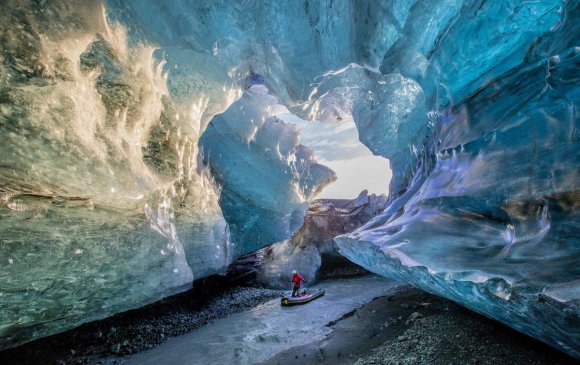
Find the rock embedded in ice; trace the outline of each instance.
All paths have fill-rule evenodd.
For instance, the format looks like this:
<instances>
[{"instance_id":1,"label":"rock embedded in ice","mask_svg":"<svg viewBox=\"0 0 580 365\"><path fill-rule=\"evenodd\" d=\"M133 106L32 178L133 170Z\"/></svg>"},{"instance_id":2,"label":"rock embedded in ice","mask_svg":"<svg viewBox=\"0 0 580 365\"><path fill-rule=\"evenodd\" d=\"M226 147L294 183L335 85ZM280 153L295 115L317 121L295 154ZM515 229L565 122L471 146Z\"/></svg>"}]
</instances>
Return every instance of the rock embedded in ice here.
<instances>
[{"instance_id":1,"label":"rock embedded in ice","mask_svg":"<svg viewBox=\"0 0 580 365\"><path fill-rule=\"evenodd\" d=\"M304 225L288 240L277 243L261 250L261 262L257 270L257 280L264 285L274 288L285 289L289 287L288 281L293 269L297 270L306 280L308 285L313 285L319 278L322 265L328 272L337 272L353 270L353 264L337 253L337 248L333 240L336 236L353 230L362 225L378 214L386 207L387 199L385 195L369 195L365 189L358 197L352 200L342 199L318 199L312 203L304 219Z\"/></svg>"}]
</instances>

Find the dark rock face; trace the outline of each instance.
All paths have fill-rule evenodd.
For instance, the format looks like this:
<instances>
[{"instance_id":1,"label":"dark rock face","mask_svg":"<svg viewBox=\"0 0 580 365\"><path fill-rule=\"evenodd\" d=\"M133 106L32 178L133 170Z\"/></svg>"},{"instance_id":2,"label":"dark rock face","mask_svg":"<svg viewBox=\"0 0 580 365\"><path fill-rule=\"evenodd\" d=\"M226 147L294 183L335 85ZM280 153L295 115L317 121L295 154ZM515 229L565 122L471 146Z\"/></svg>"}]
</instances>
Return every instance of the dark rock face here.
<instances>
[{"instance_id":1,"label":"dark rock face","mask_svg":"<svg viewBox=\"0 0 580 365\"><path fill-rule=\"evenodd\" d=\"M262 262L257 271L257 281L264 285L276 288L286 288L290 286L289 281L293 269L301 273L309 285L322 277L327 277L354 274L366 271L351 262L339 254L333 239L339 235L350 232L361 226L383 211L387 202L387 196L370 194L365 190L354 200L322 199L313 202L305 217L303 227L289 240L283 241L262 250Z\"/></svg>"}]
</instances>

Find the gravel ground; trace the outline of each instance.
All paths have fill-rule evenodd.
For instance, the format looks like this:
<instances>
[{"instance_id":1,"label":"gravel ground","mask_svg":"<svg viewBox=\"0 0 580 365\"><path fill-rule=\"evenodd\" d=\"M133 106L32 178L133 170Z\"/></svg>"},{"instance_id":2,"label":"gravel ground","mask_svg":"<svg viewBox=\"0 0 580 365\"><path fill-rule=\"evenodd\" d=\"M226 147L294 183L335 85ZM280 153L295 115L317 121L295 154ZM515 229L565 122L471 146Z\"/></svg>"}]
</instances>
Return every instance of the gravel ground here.
<instances>
[{"instance_id":1,"label":"gravel ground","mask_svg":"<svg viewBox=\"0 0 580 365\"><path fill-rule=\"evenodd\" d=\"M424 318L419 312L415 312L407 318L407 322L412 322L411 326L395 339L388 340L380 346L374 349L371 355L358 360L354 365L363 365L392 364L401 365L424 364L442 365L451 364L475 364L479 365L488 364L523 364L538 365L575 364L574 359L570 358L559 352L507 328L503 328L487 319L482 317L459 315L450 311Z\"/></svg>"},{"instance_id":2,"label":"gravel ground","mask_svg":"<svg viewBox=\"0 0 580 365\"><path fill-rule=\"evenodd\" d=\"M396 338L390 339L374 350L371 355L358 360L354 365L366 365L389 364L404 365L427 364L437 365L458 364L472 364L476 365L491 364L518 364L541 365L574 364L574 360L545 345L485 318L466 312L459 308L454 308L447 311L426 317L419 312L413 312L405 321L411 324L409 328Z\"/></svg>"},{"instance_id":3,"label":"gravel ground","mask_svg":"<svg viewBox=\"0 0 580 365\"><path fill-rule=\"evenodd\" d=\"M284 351L263 363L268 365L315 364L342 365L347 364L363 365L456 364L490 365L494 364L527 365L563 365L580 363L561 352L492 320L479 315L444 299L407 287L400 287L396 295L380 297L328 324L332 331L325 339ZM230 286L210 278L199 283L191 290L138 309L119 314L103 320L89 323L67 332L28 343L19 347L0 352L0 365L55 364L98 364L107 365L122 364L124 356L155 347L170 337L181 335L230 314L247 310L282 295L282 291L242 286Z\"/></svg>"},{"instance_id":4,"label":"gravel ground","mask_svg":"<svg viewBox=\"0 0 580 365\"><path fill-rule=\"evenodd\" d=\"M201 284L199 288L167 298L147 306L113 316L103 320L89 323L72 330L28 343L18 347L0 352L0 364L7 365L15 364L19 365L54 364L62 365L75 364L114 364L122 362L114 359L115 355L120 357L155 347L170 337L181 335L228 315L250 309L260 304L281 296L282 291L249 287L223 287L210 279ZM214 283L216 288L211 288L212 292L206 292Z\"/></svg>"},{"instance_id":5,"label":"gravel ground","mask_svg":"<svg viewBox=\"0 0 580 365\"><path fill-rule=\"evenodd\" d=\"M401 287L399 293L392 296L378 298L351 312L344 315L342 319L328 324L333 330L323 340L317 341L282 352L266 361L261 365L301 365L305 364L354 365L446 365L451 364L494 365L498 364L521 365L564 365L580 363L563 353L521 333L446 300L409 287Z\"/></svg>"}]
</instances>

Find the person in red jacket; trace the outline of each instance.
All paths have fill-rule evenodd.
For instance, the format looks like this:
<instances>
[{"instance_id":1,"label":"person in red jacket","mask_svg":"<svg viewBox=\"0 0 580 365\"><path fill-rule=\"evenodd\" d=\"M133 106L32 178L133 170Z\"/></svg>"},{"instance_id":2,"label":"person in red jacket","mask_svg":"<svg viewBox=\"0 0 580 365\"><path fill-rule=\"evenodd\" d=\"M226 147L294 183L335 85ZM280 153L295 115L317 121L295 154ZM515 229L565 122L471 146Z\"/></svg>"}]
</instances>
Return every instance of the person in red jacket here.
<instances>
[{"instance_id":1,"label":"person in red jacket","mask_svg":"<svg viewBox=\"0 0 580 365\"><path fill-rule=\"evenodd\" d=\"M293 282L293 286L292 297L296 297L299 291L301 285L302 284L300 283L305 281L303 277L295 270L293 270L292 273L293 275L291 281Z\"/></svg>"}]
</instances>

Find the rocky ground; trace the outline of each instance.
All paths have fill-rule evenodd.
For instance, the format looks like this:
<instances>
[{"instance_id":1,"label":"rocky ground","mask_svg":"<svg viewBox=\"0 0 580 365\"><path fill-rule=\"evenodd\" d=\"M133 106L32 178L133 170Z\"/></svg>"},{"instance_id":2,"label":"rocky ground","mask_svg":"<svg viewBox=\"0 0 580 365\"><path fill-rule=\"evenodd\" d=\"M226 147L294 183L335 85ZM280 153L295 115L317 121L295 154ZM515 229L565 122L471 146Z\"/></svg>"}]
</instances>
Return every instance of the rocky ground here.
<instances>
[{"instance_id":1,"label":"rocky ground","mask_svg":"<svg viewBox=\"0 0 580 365\"><path fill-rule=\"evenodd\" d=\"M229 286L219 278L208 278L196 283L190 291L167 298L142 308L119 314L103 320L89 323L69 331L25 344L21 346L0 352L0 364L6 365L69 364L112 364L121 363L114 358L153 348L170 337L181 335L227 315L252 308L260 304L281 296L281 291L243 286Z\"/></svg>"},{"instance_id":2,"label":"rocky ground","mask_svg":"<svg viewBox=\"0 0 580 365\"><path fill-rule=\"evenodd\" d=\"M285 351L265 362L261 365L321 364L338 365L344 364L367 365L396 365L427 364L431 365L464 364L484 365L507 364L513 365L528 364L538 365L575 364L579 363L563 353L494 321L440 298L408 287L403 289L395 296L377 298L363 307L345 315L342 320L328 324L334 330L322 340Z\"/></svg>"},{"instance_id":3,"label":"rocky ground","mask_svg":"<svg viewBox=\"0 0 580 365\"><path fill-rule=\"evenodd\" d=\"M363 268L345 259L343 260L335 256L327 255L322 255L322 264L318 272L318 280L327 280L344 278L348 278L370 274L370 272Z\"/></svg>"},{"instance_id":4,"label":"rocky ground","mask_svg":"<svg viewBox=\"0 0 580 365\"><path fill-rule=\"evenodd\" d=\"M580 363L556 350L497 322L476 314L453 303L403 285L393 296L377 298L360 308L345 314L338 320L328 324L332 331L323 340L289 349L266 361L262 365L321 364L339 365L344 364L366 365L377 364L458 364L563 365ZM259 304L281 296L280 291L244 286L230 286L215 278L209 278L202 282L197 282L194 289L139 309L120 314L103 320L86 324L76 329L0 352L0 365L51 364L122 364L124 356L155 347L169 337L181 335L227 315L252 308Z\"/></svg>"},{"instance_id":5,"label":"rocky ground","mask_svg":"<svg viewBox=\"0 0 580 365\"><path fill-rule=\"evenodd\" d=\"M319 280L330 279L368 273L369 272L354 264L338 253L338 248L334 242L334 238L342 234L350 232L360 227L385 209L388 199L386 195L369 195L367 190L363 190L356 199L319 199L312 202L304 218L304 224L289 240L283 241L267 247L258 252L259 264L256 268L256 281L267 287L275 289L286 288L287 284L286 274L295 269L311 284Z\"/></svg>"}]
</instances>

